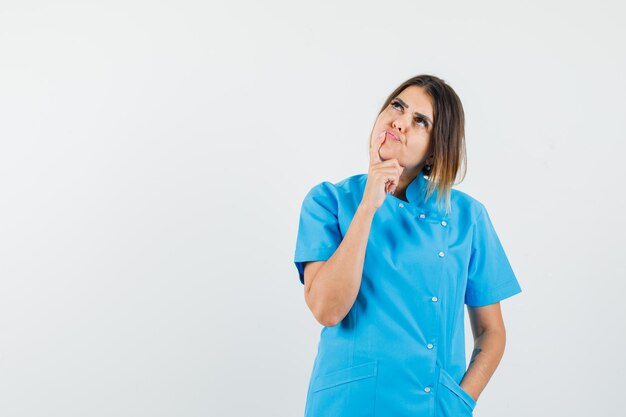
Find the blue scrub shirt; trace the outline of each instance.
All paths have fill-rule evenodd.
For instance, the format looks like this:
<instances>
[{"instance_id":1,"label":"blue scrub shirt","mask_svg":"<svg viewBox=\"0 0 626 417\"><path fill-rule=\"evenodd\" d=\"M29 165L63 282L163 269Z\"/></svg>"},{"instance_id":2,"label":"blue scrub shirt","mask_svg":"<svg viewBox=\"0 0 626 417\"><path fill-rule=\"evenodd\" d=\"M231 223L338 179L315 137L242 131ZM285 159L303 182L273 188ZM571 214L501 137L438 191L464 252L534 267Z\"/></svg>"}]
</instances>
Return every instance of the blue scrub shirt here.
<instances>
[{"instance_id":1,"label":"blue scrub shirt","mask_svg":"<svg viewBox=\"0 0 626 417\"><path fill-rule=\"evenodd\" d=\"M417 417L470 417L477 402L459 385L466 371L464 320L464 306L485 306L522 292L484 205L464 192L451 189L451 210L448 214L436 206L436 192L425 202L427 179L420 173L406 188L407 202L389 194L374 216L367 245L361 284L357 298L346 317L335 326L322 328L306 398L305 417L366 417L370 416ZM294 261L303 285L303 262L328 260L340 244L363 197L368 174L359 174L334 183L326 181L314 186L305 197L301 207Z\"/></svg>"}]
</instances>

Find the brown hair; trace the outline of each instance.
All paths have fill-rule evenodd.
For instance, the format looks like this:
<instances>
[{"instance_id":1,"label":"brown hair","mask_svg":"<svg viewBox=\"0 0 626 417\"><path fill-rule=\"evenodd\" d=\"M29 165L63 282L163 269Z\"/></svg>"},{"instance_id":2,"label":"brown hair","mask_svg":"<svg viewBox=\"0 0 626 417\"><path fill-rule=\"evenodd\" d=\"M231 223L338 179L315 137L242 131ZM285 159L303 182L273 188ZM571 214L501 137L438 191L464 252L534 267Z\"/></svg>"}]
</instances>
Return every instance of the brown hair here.
<instances>
[{"instance_id":1,"label":"brown hair","mask_svg":"<svg viewBox=\"0 0 626 417\"><path fill-rule=\"evenodd\" d=\"M457 94L444 80L433 75L422 74L408 79L399 86L388 96L378 114L385 110L393 99L409 86L416 86L421 87L432 97L434 104L434 118L429 149L427 155L434 154L432 168L428 171L425 166L418 175L428 175L427 200L437 188L437 203L441 208L441 200L445 195L446 212L450 212L450 194L462 164L463 168L463 174L461 181L465 178L467 166L464 125L464 112L462 104Z\"/></svg>"}]
</instances>

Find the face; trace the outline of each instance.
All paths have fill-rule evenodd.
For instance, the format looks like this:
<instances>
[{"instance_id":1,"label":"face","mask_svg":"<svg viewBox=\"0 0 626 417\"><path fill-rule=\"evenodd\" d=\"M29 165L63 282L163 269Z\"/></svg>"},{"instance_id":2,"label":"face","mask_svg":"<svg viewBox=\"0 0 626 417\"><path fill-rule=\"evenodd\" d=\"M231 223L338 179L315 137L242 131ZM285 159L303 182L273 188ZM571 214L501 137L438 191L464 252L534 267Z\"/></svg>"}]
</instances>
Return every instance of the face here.
<instances>
[{"instance_id":1,"label":"face","mask_svg":"<svg viewBox=\"0 0 626 417\"><path fill-rule=\"evenodd\" d=\"M386 138L381 147L379 153L383 161L394 158L398 160L399 164L405 168L405 172L413 172L422 168L425 162L432 164L432 155L426 154L429 147L434 118L432 99L421 86L409 86L393 99L387 107L381 112L376 121L370 140L370 146L376 136L383 131L387 129ZM397 135L397 139L392 136Z\"/></svg>"}]
</instances>

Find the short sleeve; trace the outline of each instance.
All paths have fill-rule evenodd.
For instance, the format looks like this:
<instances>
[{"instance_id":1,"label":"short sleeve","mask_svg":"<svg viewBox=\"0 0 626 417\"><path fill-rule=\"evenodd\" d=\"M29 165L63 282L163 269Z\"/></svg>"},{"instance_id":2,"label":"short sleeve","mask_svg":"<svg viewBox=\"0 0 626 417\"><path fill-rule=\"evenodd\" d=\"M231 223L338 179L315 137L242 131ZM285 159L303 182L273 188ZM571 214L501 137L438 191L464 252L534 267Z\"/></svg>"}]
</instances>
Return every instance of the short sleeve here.
<instances>
[{"instance_id":1,"label":"short sleeve","mask_svg":"<svg viewBox=\"0 0 626 417\"><path fill-rule=\"evenodd\" d=\"M486 209L483 205L473 228L471 253L469 262L468 279L465 297L465 304L475 307L483 306L495 303L519 293L522 291Z\"/></svg>"},{"instance_id":2,"label":"short sleeve","mask_svg":"<svg viewBox=\"0 0 626 417\"><path fill-rule=\"evenodd\" d=\"M294 262L299 274L300 282L304 285L304 262L327 260L333 255L341 242L342 238L338 220L338 214L339 202L336 188L332 183L325 181L313 187L305 197L301 207L296 243Z\"/></svg>"}]
</instances>

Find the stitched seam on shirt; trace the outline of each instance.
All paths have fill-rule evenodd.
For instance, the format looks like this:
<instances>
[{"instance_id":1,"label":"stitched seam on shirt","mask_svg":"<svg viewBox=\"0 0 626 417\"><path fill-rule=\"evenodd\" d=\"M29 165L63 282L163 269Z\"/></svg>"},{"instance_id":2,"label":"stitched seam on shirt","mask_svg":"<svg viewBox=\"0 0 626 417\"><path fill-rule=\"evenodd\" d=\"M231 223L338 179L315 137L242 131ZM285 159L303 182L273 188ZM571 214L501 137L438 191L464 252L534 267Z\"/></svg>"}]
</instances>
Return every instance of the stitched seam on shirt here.
<instances>
[{"instance_id":1,"label":"stitched seam on shirt","mask_svg":"<svg viewBox=\"0 0 626 417\"><path fill-rule=\"evenodd\" d=\"M354 354L356 343L356 335L359 329L358 328L358 293L357 295L357 299L355 300L354 307L354 329L352 333L351 343L350 362L350 366L354 366Z\"/></svg>"},{"instance_id":2,"label":"stitched seam on shirt","mask_svg":"<svg viewBox=\"0 0 626 417\"><path fill-rule=\"evenodd\" d=\"M498 285L489 287L489 288L483 290L475 291L467 291L467 293L471 296L477 295L481 295L486 293L489 294L502 289L504 287L506 287L518 281L512 280L508 280Z\"/></svg>"}]
</instances>

